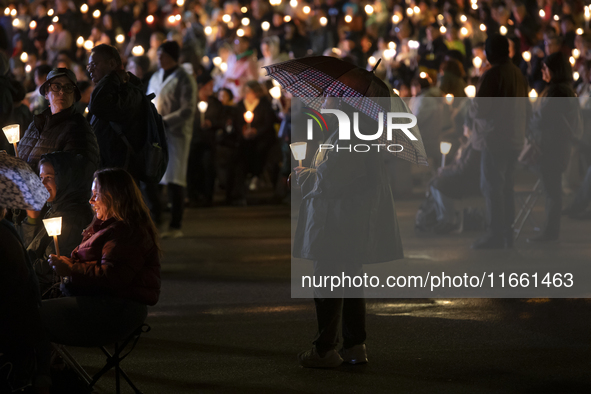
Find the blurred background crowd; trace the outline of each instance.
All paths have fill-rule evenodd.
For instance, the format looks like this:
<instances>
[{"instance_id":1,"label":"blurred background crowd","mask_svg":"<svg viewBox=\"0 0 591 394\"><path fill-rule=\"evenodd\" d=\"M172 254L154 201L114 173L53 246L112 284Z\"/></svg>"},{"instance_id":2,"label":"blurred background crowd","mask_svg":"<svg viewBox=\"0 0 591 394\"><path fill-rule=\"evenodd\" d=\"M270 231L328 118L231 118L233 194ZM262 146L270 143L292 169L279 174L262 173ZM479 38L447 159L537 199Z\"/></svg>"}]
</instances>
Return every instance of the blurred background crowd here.
<instances>
[{"instance_id":1,"label":"blurred background crowd","mask_svg":"<svg viewBox=\"0 0 591 394\"><path fill-rule=\"evenodd\" d=\"M0 18L0 49L5 55L0 60L1 124L20 123L23 132L33 116L47 108L47 101L37 90L53 67L69 68L75 73L82 98L76 105L83 114L94 87L85 68L92 49L99 44L109 44L118 48L127 70L139 77L146 90L152 74L158 70L157 50L164 41L175 41L180 45L179 63L197 82L198 90L187 187L191 205L211 205L216 184L225 189L227 203L244 204L244 193L264 186L273 187L279 200L286 194L285 182L289 173L290 111L289 96L271 81L262 67L294 58L317 55L333 56L371 70L402 97L465 97L474 95L479 77L490 67L484 48L487 37L497 33L509 39L511 60L527 78L531 97L541 94L548 83L543 79L544 59L555 53L563 53L572 67L572 84L584 110L591 108L589 97L591 54L590 9L580 0L385 0L371 1L349 0L254 0L250 1L190 0L57 0L6 2ZM443 140L452 141L454 153L464 133L464 122L426 126L423 136L428 155L434 164L440 161L439 143Z\"/></svg>"}]
</instances>

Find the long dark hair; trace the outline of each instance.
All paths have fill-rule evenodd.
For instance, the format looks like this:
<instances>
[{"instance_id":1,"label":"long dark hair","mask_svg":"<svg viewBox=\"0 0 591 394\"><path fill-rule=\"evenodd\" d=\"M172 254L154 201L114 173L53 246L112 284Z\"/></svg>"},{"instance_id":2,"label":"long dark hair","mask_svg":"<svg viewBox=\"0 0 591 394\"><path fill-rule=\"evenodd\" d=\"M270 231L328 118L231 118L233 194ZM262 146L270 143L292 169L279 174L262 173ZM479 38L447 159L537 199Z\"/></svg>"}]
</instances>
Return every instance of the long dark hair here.
<instances>
[{"instance_id":1,"label":"long dark hair","mask_svg":"<svg viewBox=\"0 0 591 394\"><path fill-rule=\"evenodd\" d=\"M94 177L102 202L106 205L108 216L125 223L135 229L142 230L146 230L153 239L159 252L160 250L156 227L150 216L150 212L143 199L139 189L131 175L125 170L118 168L107 168L95 172Z\"/></svg>"}]
</instances>

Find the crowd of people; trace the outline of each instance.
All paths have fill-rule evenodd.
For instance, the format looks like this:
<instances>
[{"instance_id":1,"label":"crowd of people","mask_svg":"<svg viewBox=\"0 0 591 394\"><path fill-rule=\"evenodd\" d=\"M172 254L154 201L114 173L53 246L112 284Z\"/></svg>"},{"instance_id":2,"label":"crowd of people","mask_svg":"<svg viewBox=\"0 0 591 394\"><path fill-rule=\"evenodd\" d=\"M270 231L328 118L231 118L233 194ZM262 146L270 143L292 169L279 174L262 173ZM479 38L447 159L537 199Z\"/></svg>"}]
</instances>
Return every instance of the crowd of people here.
<instances>
[{"instance_id":1,"label":"crowd of people","mask_svg":"<svg viewBox=\"0 0 591 394\"><path fill-rule=\"evenodd\" d=\"M456 156L434 174L428 190L435 207L435 222L425 230L446 233L458 227L453 202L471 189L484 195L489 220L487 234L472 246L476 248L501 248L513 246L513 174L519 157L538 174L546 195L546 222L541 234L531 242L551 242L559 238L561 214L580 216L591 200L590 134L591 94L591 10L578 0L434 1L282 0L225 1L59 0L7 3L0 19L0 126L19 124L21 135L17 153L40 176L50 196L44 209L11 214L24 235L26 254L12 243L8 251L15 261L30 259L43 295L51 299L59 292L72 297L45 301L40 314L31 313L29 327L45 326L46 336L30 330L24 346L46 357L48 340L77 344L86 341L74 333L102 331L97 320L128 318L121 331L130 332L145 318L145 306L157 303L159 290L159 237L181 237L184 206L212 206L217 188L223 191L226 204L245 205L248 192L267 186L281 202L290 170L290 95L276 86L262 67L288 60L315 55L333 56L375 72L398 96L409 99L409 106L417 116L428 158L433 165L440 160L440 142L451 142ZM160 186L132 166L133 150L146 144L145 129L162 124L166 132L168 164ZM49 237L41 228L39 219L63 216L62 257L56 255ZM573 188L575 200L562 212L563 184ZM171 223L163 225L163 184L171 207ZM16 155L5 135L0 135L0 148ZM515 98L492 106L486 102L486 97ZM84 324L69 319L75 309ZM1 228L7 237L17 242L10 229ZM140 249L120 248L124 243ZM570 98L564 102L543 99ZM91 316L89 310L104 313Z\"/></svg>"}]
</instances>

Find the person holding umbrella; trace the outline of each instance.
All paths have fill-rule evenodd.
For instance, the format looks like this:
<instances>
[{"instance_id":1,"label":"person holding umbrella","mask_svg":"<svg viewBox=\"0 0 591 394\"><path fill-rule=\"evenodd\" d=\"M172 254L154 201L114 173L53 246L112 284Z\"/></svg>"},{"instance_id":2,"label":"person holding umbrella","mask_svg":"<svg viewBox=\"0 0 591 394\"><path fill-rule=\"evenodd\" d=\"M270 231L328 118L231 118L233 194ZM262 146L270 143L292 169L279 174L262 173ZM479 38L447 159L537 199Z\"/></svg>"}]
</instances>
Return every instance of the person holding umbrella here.
<instances>
[{"instance_id":1,"label":"person holding umbrella","mask_svg":"<svg viewBox=\"0 0 591 394\"><path fill-rule=\"evenodd\" d=\"M381 263L401 259L403 252L389 178L381 153L376 150L362 153L346 150L325 149L317 151L310 168L295 167L296 179L302 190L302 199L293 247L293 256L314 261L314 277L340 275L363 276L363 264ZM337 59L328 57L311 57L266 67L270 77L275 79L289 92L305 101L312 108L337 109L346 113L358 112L359 130L377 130L378 112L411 112L398 97L390 98L390 89L372 73ZM318 333L312 349L299 353L298 358L301 366L313 368L334 368L345 362L356 364L367 362L364 288L346 287L335 289L314 287L314 298L318 327ZM426 156L417 126L410 129L416 141L397 136L389 143L400 143L405 149L397 154L416 163L426 164ZM325 115L327 135L324 144L338 145L340 141L339 123L334 115ZM343 348L337 353L339 327L342 322ZM361 141L353 135L346 145Z\"/></svg>"}]
</instances>

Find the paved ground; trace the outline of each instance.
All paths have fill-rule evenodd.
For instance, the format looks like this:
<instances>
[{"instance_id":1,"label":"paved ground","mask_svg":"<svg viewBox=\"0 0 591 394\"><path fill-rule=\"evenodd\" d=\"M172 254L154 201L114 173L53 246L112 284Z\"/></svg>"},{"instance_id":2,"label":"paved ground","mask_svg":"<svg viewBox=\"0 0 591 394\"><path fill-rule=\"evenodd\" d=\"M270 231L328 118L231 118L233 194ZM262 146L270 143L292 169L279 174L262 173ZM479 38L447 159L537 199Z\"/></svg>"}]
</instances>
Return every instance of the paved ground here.
<instances>
[{"instance_id":1,"label":"paved ground","mask_svg":"<svg viewBox=\"0 0 591 394\"><path fill-rule=\"evenodd\" d=\"M152 328L125 362L126 370L145 393L473 393L591 393L591 345L590 341L591 301L584 299L369 299L367 328L370 363L363 366L345 366L332 370L311 370L298 367L295 354L309 347L315 331L315 317L311 300L290 298L290 210L288 205L259 205L247 207L216 207L208 209L191 209L186 212L185 239L163 241L164 251L162 296L158 305L150 310L148 321ZM475 235L466 234L421 238L413 233L413 218L419 199L400 200L398 208L406 255L474 257L468 247ZM564 221L563 244L545 250L586 259L590 254L590 222ZM103 359L95 349L72 349L73 353L89 370L96 370ZM522 238L511 253L480 252L478 258L488 260L532 255ZM113 393L111 375L94 390L98 393Z\"/></svg>"}]
</instances>

